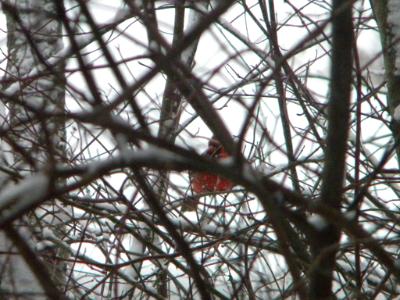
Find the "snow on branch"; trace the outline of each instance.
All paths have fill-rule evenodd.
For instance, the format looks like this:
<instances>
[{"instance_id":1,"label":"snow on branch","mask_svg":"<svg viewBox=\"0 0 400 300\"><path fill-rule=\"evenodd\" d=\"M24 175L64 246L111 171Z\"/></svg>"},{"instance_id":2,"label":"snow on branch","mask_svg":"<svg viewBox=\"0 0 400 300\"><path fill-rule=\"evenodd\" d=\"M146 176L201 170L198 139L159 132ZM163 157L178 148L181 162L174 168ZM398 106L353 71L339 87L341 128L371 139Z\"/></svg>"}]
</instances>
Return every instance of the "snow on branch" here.
<instances>
[{"instance_id":1,"label":"snow on branch","mask_svg":"<svg viewBox=\"0 0 400 300\"><path fill-rule=\"evenodd\" d=\"M0 194L0 218L3 219L8 217L14 214L19 212L24 211L44 199L48 193L50 181L47 174L39 173L28 177L17 184L12 184L4 189Z\"/></svg>"}]
</instances>

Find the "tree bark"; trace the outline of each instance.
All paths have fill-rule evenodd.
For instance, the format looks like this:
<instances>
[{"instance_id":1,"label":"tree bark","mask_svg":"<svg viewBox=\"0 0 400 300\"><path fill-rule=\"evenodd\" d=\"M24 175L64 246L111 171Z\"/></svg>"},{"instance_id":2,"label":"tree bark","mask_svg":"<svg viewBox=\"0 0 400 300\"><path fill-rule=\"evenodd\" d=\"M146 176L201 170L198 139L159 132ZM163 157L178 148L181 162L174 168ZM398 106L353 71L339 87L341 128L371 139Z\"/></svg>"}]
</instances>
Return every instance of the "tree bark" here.
<instances>
[{"instance_id":1,"label":"tree bark","mask_svg":"<svg viewBox=\"0 0 400 300\"><path fill-rule=\"evenodd\" d=\"M352 2L345 0L334 0L332 10L332 44L331 77L328 119L328 126L325 155L325 161L321 191L320 201L335 211L339 212L342 200L345 170L345 163L350 115L350 104L352 73L352 47L353 43L352 22ZM335 225L321 219L311 240L311 247L314 262L311 267L309 293L310 299L336 299L332 292L333 274L335 266L337 246L341 232Z\"/></svg>"},{"instance_id":2,"label":"tree bark","mask_svg":"<svg viewBox=\"0 0 400 300\"><path fill-rule=\"evenodd\" d=\"M62 48L61 24L54 16L54 5L52 0L20 0L3 2L3 8L6 14L8 34L7 38L8 56L3 99L1 103L8 108L9 116L3 120L9 122L12 131L3 142L2 149L9 160L9 168L14 171L14 178L7 174L1 174L2 187L9 188L18 184L19 179L31 176L32 172L53 168L56 161L65 161L65 143L64 121L59 119L44 119L40 114L41 109L53 113L64 112L64 63L55 63L57 54ZM0 271L2 272L1 293L12 299L19 295L28 299L64 299L63 293L60 292L64 286L66 278L65 274L66 264L62 259L67 254L53 246L42 247L41 241L46 238L46 230L58 238L63 236L63 221L60 203L55 199L53 203L45 205L16 222L13 227L4 228L6 235L1 235ZM53 287L52 293L47 287ZM34 252L36 257L31 257Z\"/></svg>"},{"instance_id":3,"label":"tree bark","mask_svg":"<svg viewBox=\"0 0 400 300\"><path fill-rule=\"evenodd\" d=\"M400 2L396 0L387 0L383 1L375 0L371 0L371 5L379 28L379 32L381 39L385 69L385 74L387 82L387 99L389 112L392 117L392 121L391 128L395 141L398 145L396 149L398 163L400 167L400 82L400 62L399 64L400 56L399 50L400 38L400 32L399 34L400 22L397 11L400 7Z\"/></svg>"}]
</instances>

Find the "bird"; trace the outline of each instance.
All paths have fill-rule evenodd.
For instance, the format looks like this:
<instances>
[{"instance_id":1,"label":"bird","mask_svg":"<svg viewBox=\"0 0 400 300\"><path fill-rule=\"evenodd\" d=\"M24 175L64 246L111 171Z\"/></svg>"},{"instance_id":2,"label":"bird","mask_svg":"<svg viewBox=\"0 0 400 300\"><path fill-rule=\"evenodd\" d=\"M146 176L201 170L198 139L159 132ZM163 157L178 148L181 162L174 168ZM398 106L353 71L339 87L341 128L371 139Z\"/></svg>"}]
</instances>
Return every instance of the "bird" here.
<instances>
[{"instance_id":1,"label":"bird","mask_svg":"<svg viewBox=\"0 0 400 300\"><path fill-rule=\"evenodd\" d=\"M223 192L227 192L231 191L234 186L233 182L225 178L215 174L208 172L191 172L189 173L192 196L187 197L185 201L182 206L182 211L192 211L196 210L199 201L200 195L207 193ZM209 141L207 150L201 155L203 156L219 160L229 159L231 156L224 148L218 140L213 136Z\"/></svg>"}]
</instances>

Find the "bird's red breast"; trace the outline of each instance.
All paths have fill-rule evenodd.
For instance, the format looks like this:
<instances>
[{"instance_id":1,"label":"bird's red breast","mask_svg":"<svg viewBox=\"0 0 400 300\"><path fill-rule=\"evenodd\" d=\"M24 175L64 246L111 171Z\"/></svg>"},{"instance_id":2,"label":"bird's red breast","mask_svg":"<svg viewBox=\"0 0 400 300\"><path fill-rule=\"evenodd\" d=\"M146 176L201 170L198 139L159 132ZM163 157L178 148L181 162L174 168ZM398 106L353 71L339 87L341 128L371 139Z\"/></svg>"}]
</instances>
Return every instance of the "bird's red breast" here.
<instances>
[{"instance_id":1,"label":"bird's red breast","mask_svg":"<svg viewBox=\"0 0 400 300\"><path fill-rule=\"evenodd\" d=\"M192 189L195 194L199 194L209 192L228 192L233 188L234 184L229 180L217 175L210 173L204 172L199 173L194 173L191 179L191 183ZM209 147L203 155L214 158L220 160L226 159L230 157L229 153L227 153L220 143L213 138L209 143Z\"/></svg>"}]
</instances>

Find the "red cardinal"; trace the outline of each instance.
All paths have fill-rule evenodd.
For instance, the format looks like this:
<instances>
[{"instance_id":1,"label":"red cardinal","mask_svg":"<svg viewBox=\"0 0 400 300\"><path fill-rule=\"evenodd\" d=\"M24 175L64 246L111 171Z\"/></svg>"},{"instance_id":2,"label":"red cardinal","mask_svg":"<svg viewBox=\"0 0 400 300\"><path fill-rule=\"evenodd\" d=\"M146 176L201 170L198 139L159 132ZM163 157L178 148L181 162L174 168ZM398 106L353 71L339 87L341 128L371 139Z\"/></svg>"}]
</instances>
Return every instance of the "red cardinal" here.
<instances>
[{"instance_id":1,"label":"red cardinal","mask_svg":"<svg viewBox=\"0 0 400 300\"><path fill-rule=\"evenodd\" d=\"M210 173L196 173L190 174L191 187L193 194L202 194L210 192L228 192L233 188L234 184L230 181L224 178L214 174ZM212 138L209 142L207 150L201 155L208 157L221 160L231 157L230 156L216 139ZM191 211L196 209L198 202L198 196L192 196L182 207L182 211Z\"/></svg>"}]
</instances>

